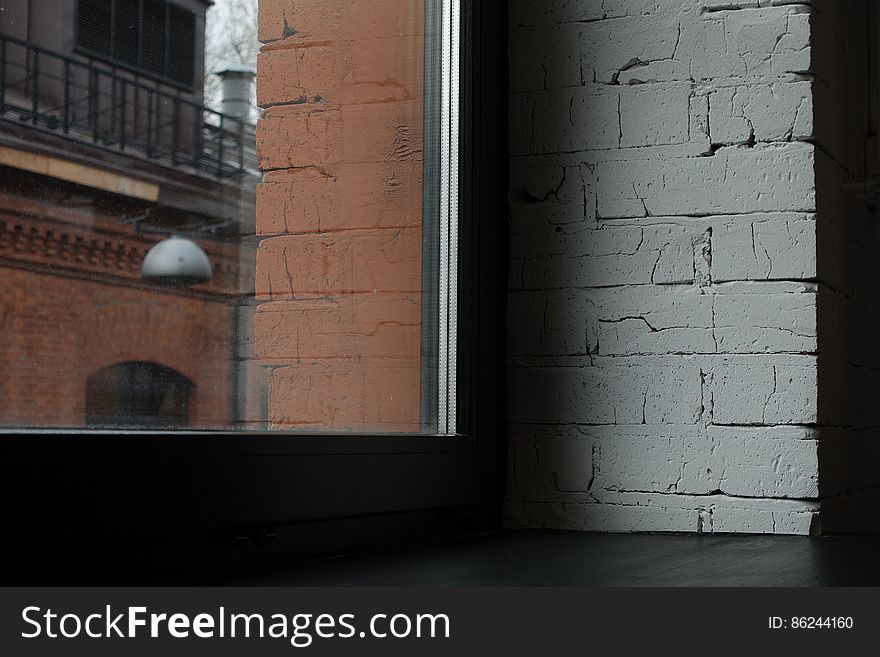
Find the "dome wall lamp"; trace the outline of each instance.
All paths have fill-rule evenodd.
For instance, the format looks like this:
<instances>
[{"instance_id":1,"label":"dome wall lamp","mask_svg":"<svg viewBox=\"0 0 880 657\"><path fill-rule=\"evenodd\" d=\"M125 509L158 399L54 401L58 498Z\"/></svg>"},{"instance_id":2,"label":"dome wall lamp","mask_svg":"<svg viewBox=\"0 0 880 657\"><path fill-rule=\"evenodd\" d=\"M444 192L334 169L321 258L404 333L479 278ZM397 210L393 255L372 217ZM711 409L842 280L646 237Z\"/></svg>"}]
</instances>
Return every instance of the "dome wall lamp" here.
<instances>
[{"instance_id":1,"label":"dome wall lamp","mask_svg":"<svg viewBox=\"0 0 880 657\"><path fill-rule=\"evenodd\" d=\"M157 243L152 247L144 258L141 268L141 278L148 281L171 285L193 285L210 281L212 277L212 268L207 255L194 241L178 236L171 236Z\"/></svg>"}]
</instances>

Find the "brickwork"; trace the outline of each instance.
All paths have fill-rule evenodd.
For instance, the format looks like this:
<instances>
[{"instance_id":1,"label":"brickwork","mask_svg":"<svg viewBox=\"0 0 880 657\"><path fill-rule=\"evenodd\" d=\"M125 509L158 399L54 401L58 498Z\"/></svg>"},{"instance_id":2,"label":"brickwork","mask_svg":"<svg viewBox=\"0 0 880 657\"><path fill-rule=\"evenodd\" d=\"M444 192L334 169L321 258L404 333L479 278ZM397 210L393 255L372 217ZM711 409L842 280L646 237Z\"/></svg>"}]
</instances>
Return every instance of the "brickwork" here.
<instances>
[{"instance_id":1,"label":"brickwork","mask_svg":"<svg viewBox=\"0 0 880 657\"><path fill-rule=\"evenodd\" d=\"M257 256L256 294L260 302L255 321L255 336L259 361L269 369L269 423L276 428L419 430L421 258L421 184L424 22L422 3L414 0L260 0L260 39L264 44L258 63L258 103L266 109L258 125L258 150L264 179L258 190L257 231L263 238Z\"/></svg>"},{"instance_id":2,"label":"brickwork","mask_svg":"<svg viewBox=\"0 0 880 657\"><path fill-rule=\"evenodd\" d=\"M805 3L660 0L629 2L515 0L511 7L511 221L509 355L510 460L507 517L511 525L618 531L664 531L808 533L819 529L820 412L819 375L817 170L826 154L815 145L817 88L811 44L821 9Z\"/></svg>"},{"instance_id":3,"label":"brickwork","mask_svg":"<svg viewBox=\"0 0 880 657\"><path fill-rule=\"evenodd\" d=\"M8 427L83 427L86 420L86 385L88 376L103 368L123 362L144 361L159 364L179 372L195 383L189 410L191 427L227 428L232 422L232 354L234 309L231 304L132 288L123 280L121 285L13 268L0 264L0 325L3 337L0 346L0 425Z\"/></svg>"},{"instance_id":4,"label":"brickwork","mask_svg":"<svg viewBox=\"0 0 880 657\"><path fill-rule=\"evenodd\" d=\"M869 132L864 2L745 0L513 0L510 13L510 247L508 373L510 453L506 514L509 524L591 530L804 533L863 527L880 485L870 466L878 455L872 397L877 381L877 309L872 282L878 232L872 214L840 186L865 179L864 139ZM421 4L375 0L262 0L260 16L261 53L258 95L265 110L258 137L265 176L258 197L258 231L263 237L257 264L256 352L270 373L270 422L277 427L417 427L421 171Z\"/></svg>"},{"instance_id":5,"label":"brickwork","mask_svg":"<svg viewBox=\"0 0 880 657\"><path fill-rule=\"evenodd\" d=\"M146 285L139 277L143 257L162 236L138 234L120 219L136 212L125 197L98 194L81 186L63 185L32 173L5 169L0 187L0 418L0 426L40 428L53 427L80 428L86 424L86 390L88 378L103 368L127 362L150 362L179 372L194 384L189 407L189 424L193 427L228 428L234 421L235 302L241 278L253 278L253 271L240 256L238 247L217 242L201 242L213 266L213 280L192 288L167 288Z\"/></svg>"}]
</instances>

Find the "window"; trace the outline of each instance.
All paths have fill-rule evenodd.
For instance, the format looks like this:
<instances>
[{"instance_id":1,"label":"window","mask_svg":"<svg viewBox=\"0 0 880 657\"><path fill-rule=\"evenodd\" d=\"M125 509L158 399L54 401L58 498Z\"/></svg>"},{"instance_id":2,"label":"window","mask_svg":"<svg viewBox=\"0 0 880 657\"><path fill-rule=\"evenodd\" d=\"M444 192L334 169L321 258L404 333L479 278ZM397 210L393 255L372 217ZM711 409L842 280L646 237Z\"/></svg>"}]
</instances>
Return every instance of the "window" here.
<instances>
[{"instance_id":1,"label":"window","mask_svg":"<svg viewBox=\"0 0 880 657\"><path fill-rule=\"evenodd\" d=\"M195 13L165 0L78 0L76 25L77 45L83 52L107 58L118 63L170 81L189 86L193 84L195 63L194 59Z\"/></svg>"},{"instance_id":2,"label":"window","mask_svg":"<svg viewBox=\"0 0 880 657\"><path fill-rule=\"evenodd\" d=\"M91 375L87 380L86 403L86 425L90 427L111 428L185 428L189 421L189 406L193 383L183 375L171 369L154 363L130 362L106 367Z\"/></svg>"},{"instance_id":3,"label":"window","mask_svg":"<svg viewBox=\"0 0 880 657\"><path fill-rule=\"evenodd\" d=\"M264 13L259 88L262 122L256 133L244 114L206 114L197 131L181 132L177 143L199 144L188 153L145 146L129 134L137 126L163 124L173 136L175 110L146 107L108 82L100 91L114 100L104 114L124 123L122 147L91 130L59 133L39 120L20 121L27 104L10 91L4 98L17 112L0 118L0 361L0 424L8 433L3 460L14 474L4 479L0 494L10 494L39 476L9 521L26 533L37 518L87 563L126 570L146 562L127 556L152 541L209 542L223 553L243 535L274 536L273 550L331 550L336 523L356 523L358 541L405 535L395 523L422 522L456 528L497 519L503 427L503 326L506 211L504 4L449 0L348 0L338 3L294 3L283 17ZM220 102L230 113L247 97L248 66L229 66ZM100 514L65 513L53 500L61 490L67 509L100 507ZM138 39L138 67L159 58ZM114 48L121 0L115 0L110 28ZM212 171L195 166L192 158L218 163ZM175 566L199 568L176 552ZM48 112L36 101L27 117ZM233 137L251 147L232 150Z\"/></svg>"},{"instance_id":4,"label":"window","mask_svg":"<svg viewBox=\"0 0 880 657\"><path fill-rule=\"evenodd\" d=\"M257 145L250 119L252 74L239 64L223 70L221 113L188 114L179 98L37 48L6 47L37 67L12 117L29 111L30 125L9 127L17 137L53 125L62 131L60 149L84 141L114 155L125 175L106 171L103 152L79 161L84 177L68 176L64 153L45 154L44 179L34 179L27 148L10 149L11 176L30 186L8 185L16 201L40 207L26 214L11 205L2 227L9 236L6 257L17 268L26 260L31 270L16 272L13 286L32 290L26 298L9 298L7 336L19 353L6 385L9 404L0 421L12 427L78 429L94 425L82 400L82 381L107 364L105 350L118 362L152 362L187 375L193 387L187 427L194 430L381 432L456 435L459 412L457 377L460 37L454 1L342 2L342 17L330 7L309 10L327 15L309 25L305 3L290 20L302 23L298 34L269 33L261 62L272 75L261 95L263 140ZM170 59L165 46L182 49L188 40L165 40L176 8L159 0L80 0L80 39L96 49L103 41L86 29L88 12L111 12L110 55L145 69ZM227 2L220 36L236 39L223 59L252 47L256 33L231 34L228 25L245 22L238 2ZM46 192L50 184L79 201L71 207ZM109 411L101 416L104 426L117 416L122 430L133 423ZM38 321L48 306L61 317L58 321ZM113 409L116 385L91 390L106 393ZM210 180L197 165L203 161L216 165ZM25 392L36 380L45 393L35 397ZM117 375L141 376L140 368L118 369ZM175 423L151 421L150 428L175 428ZM33 412L32 408L52 404L52 415ZM154 165L146 178L140 170L146 161ZM259 162L246 158L259 147ZM290 38L295 48L279 48Z\"/></svg>"}]
</instances>

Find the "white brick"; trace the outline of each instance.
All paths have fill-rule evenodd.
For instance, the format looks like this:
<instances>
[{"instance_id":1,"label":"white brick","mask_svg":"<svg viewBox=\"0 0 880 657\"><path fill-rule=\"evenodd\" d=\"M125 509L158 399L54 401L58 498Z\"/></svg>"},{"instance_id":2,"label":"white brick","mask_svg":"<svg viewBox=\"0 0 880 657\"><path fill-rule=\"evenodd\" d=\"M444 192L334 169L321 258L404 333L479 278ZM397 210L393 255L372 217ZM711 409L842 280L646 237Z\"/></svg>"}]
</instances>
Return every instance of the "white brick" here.
<instances>
[{"instance_id":1,"label":"white brick","mask_svg":"<svg viewBox=\"0 0 880 657\"><path fill-rule=\"evenodd\" d=\"M722 458L724 467L717 487L730 495L761 497L813 498L818 496L818 482L819 472L817 431L810 429L780 426L768 427L729 427L709 426L708 431L710 441L718 447L713 450L713 457ZM691 464L690 468L700 468L698 464Z\"/></svg>"},{"instance_id":2,"label":"white brick","mask_svg":"<svg viewBox=\"0 0 880 657\"><path fill-rule=\"evenodd\" d=\"M800 286L786 292L776 292L766 284L740 284L718 288L714 297L714 320L718 351L732 353L816 352L817 348L817 305L816 292L814 286Z\"/></svg>"},{"instance_id":3,"label":"white brick","mask_svg":"<svg viewBox=\"0 0 880 657\"><path fill-rule=\"evenodd\" d=\"M686 143L690 138L689 121L689 99L691 95L691 84L665 84L645 86L622 87L620 91L620 125L621 135L620 146L624 148Z\"/></svg>"},{"instance_id":4,"label":"white brick","mask_svg":"<svg viewBox=\"0 0 880 657\"><path fill-rule=\"evenodd\" d=\"M700 5L690 0L629 0L613 3L606 0L511 0L510 5L510 22L512 26L527 25L543 25L573 22L597 21L606 18L615 18L660 13L668 14L681 11L698 9Z\"/></svg>"},{"instance_id":5,"label":"white brick","mask_svg":"<svg viewBox=\"0 0 880 657\"><path fill-rule=\"evenodd\" d=\"M619 97L617 93L591 93L585 89L546 92L539 94L535 98L533 137L530 144L530 152L566 152L617 148L620 144Z\"/></svg>"},{"instance_id":6,"label":"white brick","mask_svg":"<svg viewBox=\"0 0 880 657\"><path fill-rule=\"evenodd\" d=\"M508 525L610 532L686 532L717 533L738 532L809 535L814 526L818 508L816 504L792 500L751 500L721 496L697 496L625 493L607 495L598 503L568 503L510 501L505 506L505 519Z\"/></svg>"},{"instance_id":7,"label":"white brick","mask_svg":"<svg viewBox=\"0 0 880 657\"><path fill-rule=\"evenodd\" d=\"M804 14L796 14L797 8L780 8L772 7L753 11L736 11L723 13L725 28L725 43L729 52L737 54L745 69L745 76L761 75L768 76L774 73L774 58L800 50L809 45L808 31L799 30L800 23L808 16Z\"/></svg>"},{"instance_id":8,"label":"white brick","mask_svg":"<svg viewBox=\"0 0 880 657\"><path fill-rule=\"evenodd\" d=\"M584 290L521 291L511 294L509 301L508 353L514 355L584 355L592 352L604 356L629 356L633 355L814 352L817 348L816 291L812 284L739 283L706 288L679 286L645 286L604 288Z\"/></svg>"},{"instance_id":9,"label":"white brick","mask_svg":"<svg viewBox=\"0 0 880 657\"><path fill-rule=\"evenodd\" d=\"M596 476L594 482L594 489L667 493L708 491L691 490L683 481L686 461L691 459L682 450L694 450L696 444L708 442L698 436L687 438L671 438L664 435L656 435L657 427L646 427L644 435L625 436L619 435L612 429L604 432L596 450ZM707 445L697 448L692 457L708 456Z\"/></svg>"},{"instance_id":10,"label":"white brick","mask_svg":"<svg viewBox=\"0 0 880 657\"><path fill-rule=\"evenodd\" d=\"M683 80L687 80L689 76L689 67L687 62L671 60L662 60L646 63L638 63L618 74L618 84L627 85L643 84Z\"/></svg>"},{"instance_id":11,"label":"white brick","mask_svg":"<svg viewBox=\"0 0 880 657\"><path fill-rule=\"evenodd\" d=\"M579 21L599 20L605 16L603 0L511 0L510 5L510 19L511 25L543 25Z\"/></svg>"},{"instance_id":12,"label":"white brick","mask_svg":"<svg viewBox=\"0 0 880 657\"><path fill-rule=\"evenodd\" d=\"M768 84L753 84L702 91L708 95L709 110L710 139L713 144L734 144L747 142L751 139L758 141L785 141L811 139L814 133L813 119L812 88L811 82L797 82L791 83L777 82Z\"/></svg>"},{"instance_id":13,"label":"white brick","mask_svg":"<svg viewBox=\"0 0 880 657\"><path fill-rule=\"evenodd\" d=\"M696 9L695 5L692 0L626 0L625 2L603 3L606 18L646 15L658 13L670 14L679 11Z\"/></svg>"},{"instance_id":14,"label":"white brick","mask_svg":"<svg viewBox=\"0 0 880 657\"><path fill-rule=\"evenodd\" d=\"M689 104L692 92L690 83L671 83L666 85L612 86L598 91L588 88L543 91L515 95L516 102L511 104L512 120L515 126L514 153L551 153L605 150L688 143L690 139L690 125Z\"/></svg>"},{"instance_id":15,"label":"white brick","mask_svg":"<svg viewBox=\"0 0 880 657\"><path fill-rule=\"evenodd\" d=\"M713 336L712 295L705 294L698 288L661 288L644 286L639 288L599 290L591 292L594 302L597 325L596 331L599 353L603 355L619 355L681 353L711 353L715 351L715 341Z\"/></svg>"},{"instance_id":16,"label":"white brick","mask_svg":"<svg viewBox=\"0 0 880 657\"><path fill-rule=\"evenodd\" d=\"M551 153L605 150L688 143L690 139L689 104L692 93L690 84L671 83L666 85L612 86L599 91L588 88L541 91L515 95L516 102L511 104L515 128L514 153Z\"/></svg>"},{"instance_id":17,"label":"white brick","mask_svg":"<svg viewBox=\"0 0 880 657\"><path fill-rule=\"evenodd\" d=\"M664 284L691 283L694 279L694 242L703 232L672 224L605 227L599 230L574 229L531 222L520 217L511 235L511 281L513 286L527 289L544 288L616 286L630 284ZM528 207L518 211L528 212Z\"/></svg>"},{"instance_id":18,"label":"white brick","mask_svg":"<svg viewBox=\"0 0 880 657\"><path fill-rule=\"evenodd\" d=\"M713 510L711 521L712 525L712 532L726 533L735 532L754 534L786 533L776 531L776 518L774 513L755 509L737 508L726 508L728 509ZM791 532L802 535L809 533L807 527L796 527L798 531ZM803 524L807 524L807 518L803 518Z\"/></svg>"},{"instance_id":19,"label":"white brick","mask_svg":"<svg viewBox=\"0 0 880 657\"><path fill-rule=\"evenodd\" d=\"M815 138L812 82L801 73L814 70L810 49L812 10L804 3L746 0L734 10L718 0L695 3L682 0L514 0L510 13L512 29L511 154L509 354L509 416L512 427L512 487L506 513L511 524L603 531L660 531L809 533L818 527L818 442L809 425L818 423L816 170L824 157L807 141ZM829 146L831 154L849 152L843 142ZM838 253L827 246L826 270Z\"/></svg>"},{"instance_id":20,"label":"white brick","mask_svg":"<svg viewBox=\"0 0 880 657\"><path fill-rule=\"evenodd\" d=\"M550 26L546 27L524 27L511 30L510 37L510 88L511 92L549 89L557 89L565 87L576 87L582 84L580 66L581 32L577 26Z\"/></svg>"},{"instance_id":21,"label":"white brick","mask_svg":"<svg viewBox=\"0 0 880 657\"><path fill-rule=\"evenodd\" d=\"M546 158L519 158L510 169L510 185L513 195L529 197L532 201L536 202L551 196L557 196L558 192L565 184L569 176L574 182L574 177L569 175L564 165L560 164L556 158L550 157Z\"/></svg>"},{"instance_id":22,"label":"white brick","mask_svg":"<svg viewBox=\"0 0 880 657\"><path fill-rule=\"evenodd\" d=\"M587 430L595 440L595 477L592 484L594 494L603 489L612 490L704 495L719 494L746 497L816 497L818 493L818 450L816 438L810 430L792 427L708 427L708 436L703 429L676 428L674 433L662 428L647 426Z\"/></svg>"},{"instance_id":23,"label":"white brick","mask_svg":"<svg viewBox=\"0 0 880 657\"><path fill-rule=\"evenodd\" d=\"M664 13L654 16L640 16L589 23L583 26L582 37L584 45L582 49L582 66L586 76L589 80L588 72L593 72L597 82L608 83L615 80L620 71L636 62L645 62L674 59L679 38L679 15Z\"/></svg>"},{"instance_id":24,"label":"white brick","mask_svg":"<svg viewBox=\"0 0 880 657\"><path fill-rule=\"evenodd\" d=\"M786 5L814 5L813 0L700 0L700 5L707 10L725 10L734 7L742 9L749 8L770 7L774 7Z\"/></svg>"},{"instance_id":25,"label":"white brick","mask_svg":"<svg viewBox=\"0 0 880 657\"><path fill-rule=\"evenodd\" d=\"M813 67L810 45L812 32L811 27L812 14L806 11L804 7L795 7L796 13L789 15L787 22L787 30L775 46L771 56L772 74L779 75L790 72L803 73L809 73Z\"/></svg>"},{"instance_id":26,"label":"white brick","mask_svg":"<svg viewBox=\"0 0 880 657\"><path fill-rule=\"evenodd\" d=\"M524 223L551 224L579 223L595 220L595 201L592 172L585 164L563 164L553 155L517 159L510 169L510 194L512 198L511 209Z\"/></svg>"},{"instance_id":27,"label":"white brick","mask_svg":"<svg viewBox=\"0 0 880 657\"><path fill-rule=\"evenodd\" d=\"M713 224L713 281L786 279L814 279L817 274L816 220L814 215L796 215L788 214L749 218L738 218L734 221L718 218Z\"/></svg>"},{"instance_id":28,"label":"white brick","mask_svg":"<svg viewBox=\"0 0 880 657\"><path fill-rule=\"evenodd\" d=\"M808 71L810 67L810 16L800 7L770 7L745 11L722 11L703 14L696 12L680 13L665 7L654 15L638 15L612 20L602 20L584 24L582 30L582 71L585 79L607 84L616 80L624 83L647 79L704 80L738 78L776 78L792 72ZM633 14L642 13L634 7Z\"/></svg>"},{"instance_id":29,"label":"white brick","mask_svg":"<svg viewBox=\"0 0 880 657\"><path fill-rule=\"evenodd\" d=\"M598 359L601 363L593 367L513 368L509 370L508 394L510 422L517 423L559 424L612 424L616 423L693 424L699 420L702 410L700 369L695 362L670 361L666 364L649 364L633 359L611 359Z\"/></svg>"},{"instance_id":30,"label":"white brick","mask_svg":"<svg viewBox=\"0 0 880 657\"><path fill-rule=\"evenodd\" d=\"M518 490L523 491L535 490L568 493L579 493L588 491L593 478L593 439L579 434L574 435L559 433L535 432L514 432L510 437L514 458L514 470L515 484Z\"/></svg>"},{"instance_id":31,"label":"white brick","mask_svg":"<svg viewBox=\"0 0 880 657\"><path fill-rule=\"evenodd\" d=\"M616 493L610 492L597 497L602 502L613 504L653 506L671 509L693 509L699 513L699 522L696 530L705 533L740 531L744 532L809 534L818 506L817 502L796 500L743 498L720 495L700 496L651 494L647 493Z\"/></svg>"},{"instance_id":32,"label":"white brick","mask_svg":"<svg viewBox=\"0 0 880 657\"><path fill-rule=\"evenodd\" d=\"M698 20L682 21L677 57L689 63L690 76L696 80L735 78L761 78L778 77L793 71L808 71L810 67L809 36L809 13L801 13L800 7L770 7L745 11L724 11L705 14Z\"/></svg>"},{"instance_id":33,"label":"white brick","mask_svg":"<svg viewBox=\"0 0 880 657\"><path fill-rule=\"evenodd\" d=\"M722 149L711 157L652 160L625 160L598 163L595 172L599 216L603 218L672 215L714 214L773 211L810 211L815 209L815 192L813 172L813 147L807 144L793 143L781 145L770 145L744 149L734 148Z\"/></svg>"},{"instance_id":34,"label":"white brick","mask_svg":"<svg viewBox=\"0 0 880 657\"><path fill-rule=\"evenodd\" d=\"M594 322L590 320L594 313L587 292L582 290L563 290L548 292L540 291L511 293L508 303L508 355L575 355L586 354L595 343Z\"/></svg>"},{"instance_id":35,"label":"white brick","mask_svg":"<svg viewBox=\"0 0 880 657\"><path fill-rule=\"evenodd\" d=\"M713 416L715 424L809 424L817 422L817 370L815 356L780 356L758 360L748 357L732 357L724 357L720 363L715 363L711 370L712 379Z\"/></svg>"}]
</instances>

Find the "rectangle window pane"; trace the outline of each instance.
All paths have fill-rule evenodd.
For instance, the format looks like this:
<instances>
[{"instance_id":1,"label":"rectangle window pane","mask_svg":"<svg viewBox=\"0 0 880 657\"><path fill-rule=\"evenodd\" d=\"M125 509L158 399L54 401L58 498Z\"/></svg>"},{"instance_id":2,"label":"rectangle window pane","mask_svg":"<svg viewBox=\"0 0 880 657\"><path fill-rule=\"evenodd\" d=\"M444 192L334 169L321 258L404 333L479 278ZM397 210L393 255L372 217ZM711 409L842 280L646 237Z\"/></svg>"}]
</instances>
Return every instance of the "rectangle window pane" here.
<instances>
[{"instance_id":1,"label":"rectangle window pane","mask_svg":"<svg viewBox=\"0 0 880 657\"><path fill-rule=\"evenodd\" d=\"M142 25L141 20L141 0L114 0L113 7L113 23L111 39L111 57L121 63L136 66L140 64L141 34Z\"/></svg>"},{"instance_id":2,"label":"rectangle window pane","mask_svg":"<svg viewBox=\"0 0 880 657\"><path fill-rule=\"evenodd\" d=\"M77 11L77 42L83 48L107 57L111 54L112 12L113 0L79 0Z\"/></svg>"},{"instance_id":3,"label":"rectangle window pane","mask_svg":"<svg viewBox=\"0 0 880 657\"><path fill-rule=\"evenodd\" d=\"M219 0L210 9L200 0L170 4L154 0L66 0L78 13L76 23L47 22L43 0L10 0L14 7L0 15L0 414L0 427L10 429L237 430L455 433L458 215L458 1L346 0L298 3L261 0L258 24L256 1ZM27 39L21 36L21 21L42 10ZM188 92L163 80L206 82ZM105 47L113 63L88 57L79 47L98 55Z\"/></svg>"},{"instance_id":4,"label":"rectangle window pane","mask_svg":"<svg viewBox=\"0 0 880 657\"><path fill-rule=\"evenodd\" d=\"M169 6L162 0L143 0L143 25L142 29L143 41L141 52L141 66L147 71L161 75L165 72L165 55L168 45L166 41L166 14ZM190 36L189 41L193 41Z\"/></svg>"},{"instance_id":5,"label":"rectangle window pane","mask_svg":"<svg viewBox=\"0 0 880 657\"><path fill-rule=\"evenodd\" d=\"M194 83L196 42L203 37L195 34L196 14L195 9L162 0L69 0L75 15L75 52L89 57L97 57L111 65L122 65L130 73L147 75L156 80L180 84L189 87ZM52 20L43 14L37 24L42 29L44 22ZM37 40L46 36L46 30L40 29ZM35 30L31 29L26 38L31 39ZM68 37L62 26L60 37Z\"/></svg>"}]
</instances>

